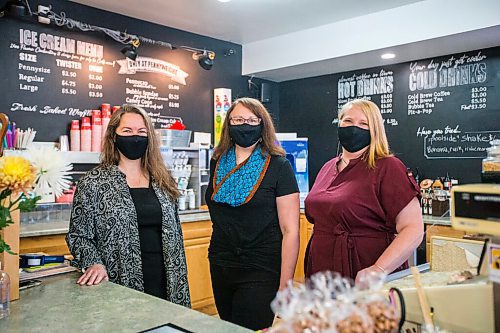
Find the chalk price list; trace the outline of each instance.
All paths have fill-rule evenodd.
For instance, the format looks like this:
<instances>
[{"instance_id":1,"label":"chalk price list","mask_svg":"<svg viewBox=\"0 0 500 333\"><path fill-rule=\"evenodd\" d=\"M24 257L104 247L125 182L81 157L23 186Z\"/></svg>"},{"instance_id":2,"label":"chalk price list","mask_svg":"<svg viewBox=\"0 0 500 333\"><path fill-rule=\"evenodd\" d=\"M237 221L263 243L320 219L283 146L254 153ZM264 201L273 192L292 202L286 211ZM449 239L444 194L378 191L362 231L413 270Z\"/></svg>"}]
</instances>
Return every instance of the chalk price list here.
<instances>
[{"instance_id":1,"label":"chalk price list","mask_svg":"<svg viewBox=\"0 0 500 333\"><path fill-rule=\"evenodd\" d=\"M92 98L102 98L104 97L103 90L103 68L104 67L100 66L91 65L89 68L88 80L89 80L87 85L88 87L88 96Z\"/></svg>"},{"instance_id":2,"label":"chalk price list","mask_svg":"<svg viewBox=\"0 0 500 333\"><path fill-rule=\"evenodd\" d=\"M61 70L61 74L62 78L61 83L61 93L64 95L76 95L77 93L77 89L76 91L77 84L76 80L77 76L77 72L69 70Z\"/></svg>"},{"instance_id":3,"label":"chalk price list","mask_svg":"<svg viewBox=\"0 0 500 333\"><path fill-rule=\"evenodd\" d=\"M462 104L461 106L461 110L475 110L486 109L487 107L487 87L483 86L479 86L481 87L475 87L471 88L471 95L470 104Z\"/></svg>"},{"instance_id":4,"label":"chalk price list","mask_svg":"<svg viewBox=\"0 0 500 333\"><path fill-rule=\"evenodd\" d=\"M381 114L383 115L385 124L393 126L397 126L399 124L398 123L397 119L393 118L385 118L392 116L393 112L393 94L391 93L386 93L388 94L383 94L381 95L380 108Z\"/></svg>"},{"instance_id":5,"label":"chalk price list","mask_svg":"<svg viewBox=\"0 0 500 333\"><path fill-rule=\"evenodd\" d=\"M179 94L175 93L169 93L168 96L168 101L169 99L168 106L170 108L179 108L180 106L179 99ZM180 89L179 85L173 84L169 84L168 87L171 90L178 90Z\"/></svg>"}]
</instances>

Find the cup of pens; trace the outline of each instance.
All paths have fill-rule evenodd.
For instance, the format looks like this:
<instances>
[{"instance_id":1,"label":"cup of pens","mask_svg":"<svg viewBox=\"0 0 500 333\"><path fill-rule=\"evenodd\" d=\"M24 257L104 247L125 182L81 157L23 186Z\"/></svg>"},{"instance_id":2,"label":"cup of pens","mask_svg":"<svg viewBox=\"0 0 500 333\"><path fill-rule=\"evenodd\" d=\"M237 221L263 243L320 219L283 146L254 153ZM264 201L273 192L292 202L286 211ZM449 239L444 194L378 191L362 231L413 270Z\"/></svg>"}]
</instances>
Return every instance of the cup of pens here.
<instances>
[{"instance_id":1,"label":"cup of pens","mask_svg":"<svg viewBox=\"0 0 500 333\"><path fill-rule=\"evenodd\" d=\"M16 128L16 122L9 122L7 129L7 131L2 144L4 148L9 149L26 149L30 146L34 139L37 132L31 128L24 130Z\"/></svg>"}]
</instances>

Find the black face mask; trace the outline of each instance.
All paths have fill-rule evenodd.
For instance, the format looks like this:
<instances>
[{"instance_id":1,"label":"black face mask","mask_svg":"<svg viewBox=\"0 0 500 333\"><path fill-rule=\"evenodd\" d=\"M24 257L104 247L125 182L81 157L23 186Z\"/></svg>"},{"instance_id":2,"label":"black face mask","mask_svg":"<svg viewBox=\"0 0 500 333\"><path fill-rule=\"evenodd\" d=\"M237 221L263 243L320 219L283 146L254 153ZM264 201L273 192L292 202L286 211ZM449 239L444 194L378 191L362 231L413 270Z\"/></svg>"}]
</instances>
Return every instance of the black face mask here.
<instances>
[{"instance_id":1,"label":"black face mask","mask_svg":"<svg viewBox=\"0 0 500 333\"><path fill-rule=\"evenodd\" d=\"M358 151L368 146L371 142L370 131L356 126L349 126L345 127L338 127L338 136L341 146L349 152L353 153Z\"/></svg>"},{"instance_id":2,"label":"black face mask","mask_svg":"<svg viewBox=\"0 0 500 333\"><path fill-rule=\"evenodd\" d=\"M115 144L118 149L124 156L130 160L136 160L142 157L145 153L147 149L148 145L148 137L136 135L130 136L123 136L116 134Z\"/></svg>"},{"instance_id":3,"label":"black face mask","mask_svg":"<svg viewBox=\"0 0 500 333\"><path fill-rule=\"evenodd\" d=\"M246 148L251 146L257 142L261 137L262 129L261 125L255 126L250 125L246 124L240 125L229 125L229 132L230 136L234 143L241 147Z\"/></svg>"}]
</instances>

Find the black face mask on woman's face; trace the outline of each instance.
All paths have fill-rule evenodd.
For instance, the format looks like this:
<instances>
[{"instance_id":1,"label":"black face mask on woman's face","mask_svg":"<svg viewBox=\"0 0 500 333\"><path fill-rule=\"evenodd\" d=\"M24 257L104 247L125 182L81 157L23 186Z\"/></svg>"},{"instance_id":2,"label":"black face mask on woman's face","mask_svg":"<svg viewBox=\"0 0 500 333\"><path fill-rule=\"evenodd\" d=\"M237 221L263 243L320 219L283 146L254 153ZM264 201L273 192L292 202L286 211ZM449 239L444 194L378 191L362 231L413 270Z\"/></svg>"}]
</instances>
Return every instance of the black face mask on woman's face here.
<instances>
[{"instance_id":1,"label":"black face mask on woman's face","mask_svg":"<svg viewBox=\"0 0 500 333\"><path fill-rule=\"evenodd\" d=\"M136 160L144 156L148 146L148 137L146 136L132 135L134 136L123 136L116 134L115 145L120 152L129 160Z\"/></svg>"},{"instance_id":2,"label":"black face mask on woman's face","mask_svg":"<svg viewBox=\"0 0 500 333\"><path fill-rule=\"evenodd\" d=\"M346 127L338 127L338 136L340 143L344 149L351 153L356 152L368 146L371 142L370 131L356 126L348 126Z\"/></svg>"},{"instance_id":3,"label":"black face mask on woman's face","mask_svg":"<svg viewBox=\"0 0 500 333\"><path fill-rule=\"evenodd\" d=\"M229 125L229 134L234 143L241 147L246 148L251 146L257 142L261 138L262 130L261 125L254 126L246 124L240 125Z\"/></svg>"}]
</instances>

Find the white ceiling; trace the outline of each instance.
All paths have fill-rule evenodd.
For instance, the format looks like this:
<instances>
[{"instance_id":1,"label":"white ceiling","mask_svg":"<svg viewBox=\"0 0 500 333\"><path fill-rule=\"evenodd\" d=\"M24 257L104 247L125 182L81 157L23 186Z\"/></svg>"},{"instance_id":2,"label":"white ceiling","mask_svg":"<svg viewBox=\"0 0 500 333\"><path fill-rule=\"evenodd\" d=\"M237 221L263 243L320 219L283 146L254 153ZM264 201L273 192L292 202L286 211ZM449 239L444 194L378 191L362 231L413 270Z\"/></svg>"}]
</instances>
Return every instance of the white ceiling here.
<instances>
[{"instance_id":1,"label":"white ceiling","mask_svg":"<svg viewBox=\"0 0 500 333\"><path fill-rule=\"evenodd\" d=\"M71 0L79 3L112 12L182 30L243 45L243 74L267 79L278 82L414 60L500 45L500 0L271 0L233 0L224 4L216 0ZM398 54L396 59L385 61L380 60L380 53L385 50Z\"/></svg>"},{"instance_id":2,"label":"white ceiling","mask_svg":"<svg viewBox=\"0 0 500 333\"><path fill-rule=\"evenodd\" d=\"M101 0L72 0L75 2L178 29L239 44L243 44L323 25L326 24L421 1L422 0L235 0L225 3L214 0L140 0L121 0L117 1Z\"/></svg>"}]
</instances>

